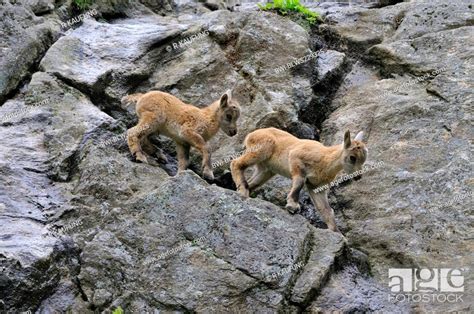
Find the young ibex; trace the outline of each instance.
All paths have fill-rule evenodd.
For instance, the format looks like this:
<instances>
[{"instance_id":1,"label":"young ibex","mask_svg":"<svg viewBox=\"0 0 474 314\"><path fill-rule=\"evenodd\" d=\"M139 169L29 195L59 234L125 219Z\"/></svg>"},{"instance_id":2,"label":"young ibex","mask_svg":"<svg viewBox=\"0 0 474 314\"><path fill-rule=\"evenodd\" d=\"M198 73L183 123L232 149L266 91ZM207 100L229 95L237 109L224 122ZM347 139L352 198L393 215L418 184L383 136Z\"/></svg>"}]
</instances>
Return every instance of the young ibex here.
<instances>
[{"instance_id":1,"label":"young ibex","mask_svg":"<svg viewBox=\"0 0 474 314\"><path fill-rule=\"evenodd\" d=\"M211 163L211 156L207 142L221 129L229 136L237 135L237 120L240 115L240 106L232 97L231 91L229 90L219 98L221 99L202 109L184 103L177 98L167 93L158 91L151 91L145 94L135 94L122 97L122 103L136 103L136 110L139 120L138 125L128 130L127 141L131 152L137 160L146 163L154 163L148 155L155 155L166 160L161 150L156 148L150 141L148 137L153 134L162 134L174 140L176 144L178 163L178 172L185 170L189 165L189 154L190 146L194 147L202 153L202 166L203 176L210 181L214 179Z\"/></svg>"},{"instance_id":2,"label":"young ibex","mask_svg":"<svg viewBox=\"0 0 474 314\"><path fill-rule=\"evenodd\" d=\"M248 198L250 191L262 185L277 173L292 180L292 187L287 197L287 208L292 214L301 207L298 203L300 190L305 184L315 208L318 208L325 222L330 230L340 232L336 225L333 211L329 204L327 197L327 190L317 193L313 190L334 180L337 174L342 170L349 174L361 170L363 165L366 160L368 151L362 140L363 133L359 132L352 142L349 131L345 132L343 144L327 147L317 141L299 139L288 133L275 128L258 129L247 135L244 143L246 147L246 153L231 163L231 173L239 193ZM245 168L255 165L254 172L248 184L244 175ZM358 180L362 177L358 175L354 180ZM253 147L260 147L255 151Z\"/></svg>"}]
</instances>

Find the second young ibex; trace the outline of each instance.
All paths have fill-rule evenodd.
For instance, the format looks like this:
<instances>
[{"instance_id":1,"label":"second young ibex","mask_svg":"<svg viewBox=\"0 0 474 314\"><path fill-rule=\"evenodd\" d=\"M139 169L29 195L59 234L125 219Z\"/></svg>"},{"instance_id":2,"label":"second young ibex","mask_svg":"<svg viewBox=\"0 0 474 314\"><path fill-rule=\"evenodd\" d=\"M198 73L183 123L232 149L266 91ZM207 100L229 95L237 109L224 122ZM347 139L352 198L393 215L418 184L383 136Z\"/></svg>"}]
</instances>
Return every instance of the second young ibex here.
<instances>
[{"instance_id":1,"label":"second young ibex","mask_svg":"<svg viewBox=\"0 0 474 314\"><path fill-rule=\"evenodd\" d=\"M327 189L317 193L313 190L334 180L338 173L343 170L349 174L359 171L366 160L368 152L366 146L362 141L363 133L359 132L352 141L349 130L345 132L343 144L327 147L317 141L300 139L284 131L274 128L258 129L248 134L245 140L246 153L232 162L231 167L232 177L240 194L248 198L250 190L255 189L263 184L276 174L292 179L292 187L287 197L287 209L293 213L300 208L299 201L299 194L302 188L306 186L314 206L318 208L325 222L330 230L340 232L336 225L334 213L327 200ZM248 183L243 173L249 166L254 166L254 172ZM354 180L361 179L359 174Z\"/></svg>"}]
</instances>

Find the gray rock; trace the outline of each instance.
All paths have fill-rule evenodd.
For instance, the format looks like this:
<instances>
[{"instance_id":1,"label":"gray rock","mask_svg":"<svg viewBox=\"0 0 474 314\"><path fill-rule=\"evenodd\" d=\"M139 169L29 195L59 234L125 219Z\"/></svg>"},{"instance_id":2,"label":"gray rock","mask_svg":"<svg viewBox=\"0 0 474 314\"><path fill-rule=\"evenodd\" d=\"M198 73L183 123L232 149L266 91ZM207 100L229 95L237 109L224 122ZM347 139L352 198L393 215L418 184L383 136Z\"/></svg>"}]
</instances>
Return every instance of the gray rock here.
<instances>
[{"instance_id":1,"label":"gray rock","mask_svg":"<svg viewBox=\"0 0 474 314\"><path fill-rule=\"evenodd\" d=\"M329 10L325 17L329 24L323 24L318 27L318 32L324 36L329 42L337 46L338 50L346 51L350 51L360 55L364 53L366 49L375 44L381 43L384 39L393 35L401 18L409 8L410 4L406 3L399 3L399 4L375 10L356 6L343 7Z\"/></svg>"},{"instance_id":2,"label":"gray rock","mask_svg":"<svg viewBox=\"0 0 474 314\"><path fill-rule=\"evenodd\" d=\"M42 17L38 17L30 10L30 5L12 4L7 1L2 1L2 6L0 10L0 29L2 29L0 36L0 104L4 103L8 96L11 96L19 88L21 83L30 75L30 69L36 65L47 50L58 37L58 27ZM31 3L35 8L40 2Z\"/></svg>"},{"instance_id":3,"label":"gray rock","mask_svg":"<svg viewBox=\"0 0 474 314\"><path fill-rule=\"evenodd\" d=\"M98 89L104 90L103 85L110 81L105 81L107 77L118 78L119 82L126 81L128 77L119 77L119 74L128 75L143 76L146 69L138 68L132 63L142 57L153 46L179 33L185 26L177 24L163 26L150 19L140 22L132 19L129 23L110 25L96 22L90 19L86 19L82 26L72 32L69 36L63 37L56 42L41 61L40 68L47 73L51 73L69 82L74 86L91 94ZM112 90L109 96L119 99L124 95L115 95L120 91Z\"/></svg>"},{"instance_id":4,"label":"gray rock","mask_svg":"<svg viewBox=\"0 0 474 314\"><path fill-rule=\"evenodd\" d=\"M374 279L360 273L358 269L352 266L349 266L333 274L314 302L306 309L305 313L316 313L338 311L345 313L360 312L404 312L402 313L410 312L410 307L406 304L400 303L396 304L388 302L388 297L389 292L387 288L381 288Z\"/></svg>"},{"instance_id":5,"label":"gray rock","mask_svg":"<svg viewBox=\"0 0 474 314\"><path fill-rule=\"evenodd\" d=\"M315 70L316 70L316 80L317 80L315 84L325 84L322 82L326 81L327 82L331 80L331 76L337 76L339 73L339 77L342 73L343 67L346 61L345 54L337 51L332 50L329 50L318 53L317 62Z\"/></svg>"},{"instance_id":6,"label":"gray rock","mask_svg":"<svg viewBox=\"0 0 474 314\"><path fill-rule=\"evenodd\" d=\"M22 0L21 3L25 6L30 6L31 11L36 15L42 15L52 11L54 8L55 10L54 1L52 0Z\"/></svg>"},{"instance_id":7,"label":"gray rock","mask_svg":"<svg viewBox=\"0 0 474 314\"><path fill-rule=\"evenodd\" d=\"M131 220L124 217L109 223L85 246L81 257L82 263L79 278L82 288L90 300L95 300L105 293L102 289L120 284L124 291L128 291L127 304L135 302L139 295L148 301L149 305L178 310L220 311L225 308L236 309L254 308L266 312L281 309L286 303L283 291L289 288L299 270L289 268L302 259L307 253L312 238L323 238L334 235L331 231L315 230L300 217L290 215L273 205L257 200L242 201L240 197L228 190L208 185L190 171L182 175L166 180L145 198L138 196L128 201L126 207L135 209L138 215ZM337 252L339 243L328 244L327 258L331 260L331 252ZM124 294L117 291L111 298L115 299ZM200 201L204 197L211 206L205 205ZM140 250L146 250L149 254L141 255ZM314 250L318 250L320 246L314 243ZM265 283L275 288L266 287L260 284ZM125 229L134 231L123 233ZM279 276L271 275L280 272ZM178 189L183 193L177 194Z\"/></svg>"},{"instance_id":8,"label":"gray rock","mask_svg":"<svg viewBox=\"0 0 474 314\"><path fill-rule=\"evenodd\" d=\"M379 281L386 280L388 268L405 267L439 267L440 263L448 267L461 267L472 263L472 258L464 253L470 239L467 213L472 198L469 193L469 174L463 170L469 162L469 139L473 136L470 118L471 91L465 87L472 83L472 39L472 27L465 14L470 11L466 2L464 14L455 14L464 3L458 2L449 10L453 12L444 24L438 16L432 30L423 25L417 25L417 21L430 21L434 12L447 10L441 2L416 2L405 5L411 6L402 24L406 22L405 29L411 29L410 34L397 33L369 49L371 56L380 67L382 74L389 77L375 82L370 80L365 84L351 88L339 99L339 106L324 124L322 136L328 144L340 138L345 129L355 132L361 129L368 132L369 159L373 161L384 161L386 167L368 173L357 183L336 190L336 204L351 204L339 206L346 217L349 243L366 252L375 277ZM422 305L423 310L465 310L473 306L471 302L454 304L430 303ZM471 285L466 285L465 292L473 291ZM465 280L472 277L470 273L464 272Z\"/></svg>"},{"instance_id":9,"label":"gray rock","mask_svg":"<svg viewBox=\"0 0 474 314\"><path fill-rule=\"evenodd\" d=\"M471 1L467 0L461 0L450 3L441 0L429 1L425 0L407 4L409 8L403 16L399 17L397 21L398 26L395 33L390 39L390 41L395 41L420 37L426 34L435 33L446 30L455 29L460 27L473 25L474 9Z\"/></svg>"},{"instance_id":10,"label":"gray rock","mask_svg":"<svg viewBox=\"0 0 474 314\"><path fill-rule=\"evenodd\" d=\"M296 282L292 292L291 300L296 303L301 304L307 304L320 290L325 282L330 276L331 270L334 266L336 259L340 258L343 253L344 244L343 237L339 234L333 233L328 236L324 236L322 237L316 234L313 245L313 250L311 253L303 271ZM321 229L317 229L318 233L322 231Z\"/></svg>"},{"instance_id":11,"label":"gray rock","mask_svg":"<svg viewBox=\"0 0 474 314\"><path fill-rule=\"evenodd\" d=\"M9 307L26 310L36 306L58 282L58 263L67 250L54 235L48 234L51 230L53 221L70 209L68 190L65 186L58 186L51 182L51 178L61 181L67 181L74 172L73 165L74 157L85 134L97 125L111 118L96 108L81 94L44 73L36 72L30 84L30 92L35 92L43 98L39 102L30 104L31 98L26 103L20 98L16 101L10 101L1 107L2 113L9 111L9 119L2 124L1 131L6 140L2 144L4 153L1 175L2 184L0 201L6 209L1 215L2 225L8 226L3 231L5 239L1 241L2 267L9 269L2 276L2 294L0 298L6 300ZM25 291L36 294L34 298L24 298ZM57 223L58 228L65 225ZM45 223L51 223L48 229Z\"/></svg>"}]
</instances>

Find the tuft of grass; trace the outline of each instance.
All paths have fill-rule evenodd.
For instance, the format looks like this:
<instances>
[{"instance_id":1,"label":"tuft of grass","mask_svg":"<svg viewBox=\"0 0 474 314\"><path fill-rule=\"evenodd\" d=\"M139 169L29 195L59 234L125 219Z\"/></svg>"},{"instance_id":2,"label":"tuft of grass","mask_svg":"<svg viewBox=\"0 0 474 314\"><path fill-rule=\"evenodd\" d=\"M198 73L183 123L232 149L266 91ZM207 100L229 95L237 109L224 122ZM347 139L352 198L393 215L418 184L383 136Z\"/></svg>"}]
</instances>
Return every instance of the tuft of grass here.
<instances>
[{"instance_id":1,"label":"tuft of grass","mask_svg":"<svg viewBox=\"0 0 474 314\"><path fill-rule=\"evenodd\" d=\"M319 14L310 10L306 7L300 3L300 0L273 0L273 3L266 3L265 5L257 4L260 9L265 11L268 10L275 10L282 15L286 15L290 12L296 12L302 14L309 23L311 25L315 24L319 18Z\"/></svg>"},{"instance_id":2,"label":"tuft of grass","mask_svg":"<svg viewBox=\"0 0 474 314\"><path fill-rule=\"evenodd\" d=\"M87 9L92 3L92 0L73 0L73 3L81 10Z\"/></svg>"},{"instance_id":3,"label":"tuft of grass","mask_svg":"<svg viewBox=\"0 0 474 314\"><path fill-rule=\"evenodd\" d=\"M124 313L123 309L119 306L119 307L115 309L112 313L113 314L122 314Z\"/></svg>"}]
</instances>

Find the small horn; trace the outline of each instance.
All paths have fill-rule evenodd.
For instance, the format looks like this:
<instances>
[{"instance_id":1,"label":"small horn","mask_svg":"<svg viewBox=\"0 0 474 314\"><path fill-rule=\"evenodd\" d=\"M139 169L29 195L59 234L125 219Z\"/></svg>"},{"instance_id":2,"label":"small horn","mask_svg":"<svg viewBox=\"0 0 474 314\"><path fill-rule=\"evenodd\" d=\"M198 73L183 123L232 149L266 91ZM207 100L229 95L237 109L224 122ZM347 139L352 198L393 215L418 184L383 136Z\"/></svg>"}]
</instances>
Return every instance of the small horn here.
<instances>
[{"instance_id":1,"label":"small horn","mask_svg":"<svg viewBox=\"0 0 474 314\"><path fill-rule=\"evenodd\" d=\"M362 141L364 133L363 131L360 131L356 136L354 139L356 141Z\"/></svg>"}]
</instances>

